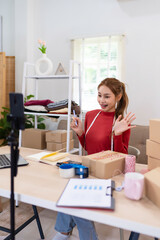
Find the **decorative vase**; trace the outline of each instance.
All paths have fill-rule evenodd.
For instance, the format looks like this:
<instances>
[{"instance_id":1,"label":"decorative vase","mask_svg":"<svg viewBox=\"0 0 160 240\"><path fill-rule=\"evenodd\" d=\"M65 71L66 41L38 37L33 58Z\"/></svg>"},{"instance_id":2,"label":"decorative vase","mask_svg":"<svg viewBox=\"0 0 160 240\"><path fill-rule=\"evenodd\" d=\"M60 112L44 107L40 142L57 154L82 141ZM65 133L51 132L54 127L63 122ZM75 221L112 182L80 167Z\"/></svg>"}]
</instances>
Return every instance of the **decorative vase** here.
<instances>
[{"instance_id":1,"label":"decorative vase","mask_svg":"<svg viewBox=\"0 0 160 240\"><path fill-rule=\"evenodd\" d=\"M35 71L37 75L42 76L49 75L51 74L53 70L53 66L52 61L48 58L46 54L42 54L42 57L36 61L35 67Z\"/></svg>"}]
</instances>

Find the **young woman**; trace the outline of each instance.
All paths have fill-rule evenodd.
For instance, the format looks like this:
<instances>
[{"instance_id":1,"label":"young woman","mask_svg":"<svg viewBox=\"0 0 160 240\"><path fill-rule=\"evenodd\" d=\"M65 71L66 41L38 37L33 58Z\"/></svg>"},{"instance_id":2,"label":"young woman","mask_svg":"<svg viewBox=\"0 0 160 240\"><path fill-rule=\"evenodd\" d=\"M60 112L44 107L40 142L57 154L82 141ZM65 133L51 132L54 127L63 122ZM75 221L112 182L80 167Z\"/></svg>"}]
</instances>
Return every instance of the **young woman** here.
<instances>
[{"instance_id":1,"label":"young woman","mask_svg":"<svg viewBox=\"0 0 160 240\"><path fill-rule=\"evenodd\" d=\"M114 78L105 78L98 86L98 93L97 100L99 104L101 109L90 111L86 113L84 127L84 132L83 129L82 123L78 117L73 117L73 121L71 123L71 127L76 133L82 146L87 152L88 154L92 154L107 150L112 150L118 152L124 153L128 153L128 147L130 135L130 129L136 126L131 125L135 118L135 114L128 113L124 118L124 113L127 109L128 103L128 97L125 90L125 84ZM76 224L79 232L80 240L96 240L98 239L93 222L80 218L61 213L58 213L55 228L59 233L57 233L53 240L69 239L70 233Z\"/></svg>"}]
</instances>

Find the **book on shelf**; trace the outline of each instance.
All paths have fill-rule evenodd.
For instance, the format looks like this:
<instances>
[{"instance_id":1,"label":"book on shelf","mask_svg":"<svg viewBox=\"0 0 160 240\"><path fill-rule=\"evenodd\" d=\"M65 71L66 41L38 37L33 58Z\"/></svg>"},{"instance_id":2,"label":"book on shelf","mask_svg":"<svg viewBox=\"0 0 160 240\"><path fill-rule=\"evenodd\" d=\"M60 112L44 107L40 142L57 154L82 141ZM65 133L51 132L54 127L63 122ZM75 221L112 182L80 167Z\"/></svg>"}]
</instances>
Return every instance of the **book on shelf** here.
<instances>
[{"instance_id":1,"label":"book on shelf","mask_svg":"<svg viewBox=\"0 0 160 240\"><path fill-rule=\"evenodd\" d=\"M68 182L56 205L56 206L61 207L69 207L82 208L86 208L103 209L114 210L115 206L115 202L113 197L112 194L113 190L115 187L115 183L113 180L109 179L77 179L73 178L68 181Z\"/></svg>"}]
</instances>

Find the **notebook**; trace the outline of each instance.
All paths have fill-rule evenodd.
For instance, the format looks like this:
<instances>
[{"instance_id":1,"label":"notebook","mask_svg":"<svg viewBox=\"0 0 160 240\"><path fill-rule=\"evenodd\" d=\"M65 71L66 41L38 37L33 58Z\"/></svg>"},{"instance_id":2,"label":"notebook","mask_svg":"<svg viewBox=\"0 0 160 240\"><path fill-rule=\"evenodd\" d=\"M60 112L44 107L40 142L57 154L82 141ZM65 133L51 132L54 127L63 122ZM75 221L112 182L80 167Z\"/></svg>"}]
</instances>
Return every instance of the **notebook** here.
<instances>
[{"instance_id":1,"label":"notebook","mask_svg":"<svg viewBox=\"0 0 160 240\"><path fill-rule=\"evenodd\" d=\"M115 202L112 193L115 187L115 183L113 180L109 179L76 179L74 178L69 180L62 194L57 202L56 206L61 207L69 207L84 208L105 209L114 210L115 206Z\"/></svg>"},{"instance_id":2,"label":"notebook","mask_svg":"<svg viewBox=\"0 0 160 240\"><path fill-rule=\"evenodd\" d=\"M30 155L26 157L28 160L32 160L44 163L51 165L56 165L57 161L60 162L66 161L70 160L69 155L69 153L63 152L64 153L57 152L59 151L50 153L46 151L42 152L36 154Z\"/></svg>"},{"instance_id":3,"label":"notebook","mask_svg":"<svg viewBox=\"0 0 160 240\"><path fill-rule=\"evenodd\" d=\"M12 166L11 165L10 154L0 154L0 169L4 168L8 168ZM28 165L28 163L23 157L19 155L19 157L18 161L17 166L23 166Z\"/></svg>"}]
</instances>

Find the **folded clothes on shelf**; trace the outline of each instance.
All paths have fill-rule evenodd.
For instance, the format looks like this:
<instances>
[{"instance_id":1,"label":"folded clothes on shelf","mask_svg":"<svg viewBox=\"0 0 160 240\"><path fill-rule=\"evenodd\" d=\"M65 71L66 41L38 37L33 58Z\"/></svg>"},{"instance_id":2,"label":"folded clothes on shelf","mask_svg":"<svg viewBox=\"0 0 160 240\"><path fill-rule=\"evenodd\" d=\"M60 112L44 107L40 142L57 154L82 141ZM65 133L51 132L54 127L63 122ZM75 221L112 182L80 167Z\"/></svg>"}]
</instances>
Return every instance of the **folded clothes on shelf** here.
<instances>
[{"instance_id":1,"label":"folded clothes on shelf","mask_svg":"<svg viewBox=\"0 0 160 240\"><path fill-rule=\"evenodd\" d=\"M64 99L66 100L57 101L59 102L50 103L46 106L44 107L49 111L53 111L65 108L68 108L68 99ZM80 113L80 106L76 103L74 102L76 101L71 101L71 110L72 114L74 109L75 111L75 112L78 116Z\"/></svg>"},{"instance_id":2,"label":"folded clothes on shelf","mask_svg":"<svg viewBox=\"0 0 160 240\"><path fill-rule=\"evenodd\" d=\"M56 114L68 114L68 108L61 108L63 109L53 110L52 110L47 113Z\"/></svg>"},{"instance_id":3,"label":"folded clothes on shelf","mask_svg":"<svg viewBox=\"0 0 160 240\"><path fill-rule=\"evenodd\" d=\"M46 100L34 100L26 101L28 102L24 103L24 107L25 106L37 105L46 106L51 103L55 103L54 102L48 99L44 99Z\"/></svg>"},{"instance_id":4,"label":"folded clothes on shelf","mask_svg":"<svg viewBox=\"0 0 160 240\"><path fill-rule=\"evenodd\" d=\"M24 106L24 109L25 111L34 112L47 113L48 112L45 108L44 106L38 105L32 105L28 106Z\"/></svg>"}]
</instances>

